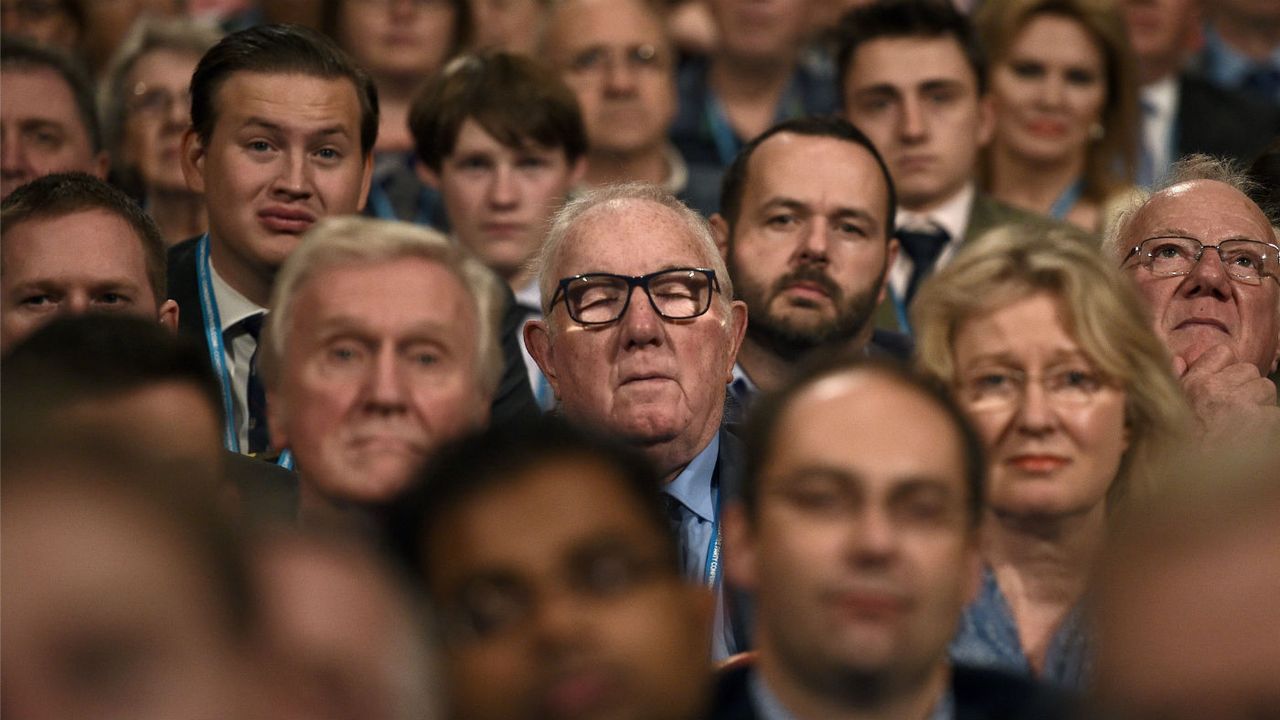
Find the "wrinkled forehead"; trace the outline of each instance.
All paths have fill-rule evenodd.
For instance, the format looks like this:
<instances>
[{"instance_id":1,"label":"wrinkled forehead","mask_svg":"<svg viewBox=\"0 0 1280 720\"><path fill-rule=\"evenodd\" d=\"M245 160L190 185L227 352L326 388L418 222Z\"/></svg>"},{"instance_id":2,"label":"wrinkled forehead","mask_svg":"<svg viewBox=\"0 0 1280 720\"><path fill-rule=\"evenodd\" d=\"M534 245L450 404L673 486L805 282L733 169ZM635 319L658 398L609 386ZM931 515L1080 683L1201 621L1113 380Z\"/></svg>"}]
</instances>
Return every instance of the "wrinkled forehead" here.
<instances>
[{"instance_id":1,"label":"wrinkled forehead","mask_svg":"<svg viewBox=\"0 0 1280 720\"><path fill-rule=\"evenodd\" d=\"M1266 216L1256 204L1240 191L1224 183L1211 180L1197 180L1178 184L1156 194L1137 213L1130 228L1127 239L1132 244L1147 238L1165 235L1182 235L1195 238L1207 243L1216 243L1223 240L1240 238L1275 243L1275 234Z\"/></svg>"},{"instance_id":2,"label":"wrinkled forehead","mask_svg":"<svg viewBox=\"0 0 1280 720\"><path fill-rule=\"evenodd\" d=\"M693 230L671 209L650 201L629 199L608 202L587 210L569 229L553 265L553 277L558 278L593 272L606 272L627 275L642 275L673 267L714 267L714 261Z\"/></svg>"}]
</instances>

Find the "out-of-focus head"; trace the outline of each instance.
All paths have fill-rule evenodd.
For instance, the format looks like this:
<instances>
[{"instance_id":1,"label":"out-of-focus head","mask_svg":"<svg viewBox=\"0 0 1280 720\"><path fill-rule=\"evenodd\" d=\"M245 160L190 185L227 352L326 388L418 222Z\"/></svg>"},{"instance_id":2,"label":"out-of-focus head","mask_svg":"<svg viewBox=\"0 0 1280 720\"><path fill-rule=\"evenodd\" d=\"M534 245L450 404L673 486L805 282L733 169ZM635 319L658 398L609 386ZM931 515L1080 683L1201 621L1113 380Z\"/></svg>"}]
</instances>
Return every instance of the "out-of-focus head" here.
<instances>
[{"instance_id":1,"label":"out-of-focus head","mask_svg":"<svg viewBox=\"0 0 1280 720\"><path fill-rule=\"evenodd\" d=\"M1280 618L1275 599L1280 589L1280 537L1273 531L1280 518L1280 497L1275 480L1280 474L1280 458L1274 445L1249 454L1231 453L1183 458L1169 477L1169 489L1176 491L1156 505L1142 508L1124 523L1127 530L1110 538L1096 582L1091 583L1099 651L1096 663L1097 695L1108 716L1136 720L1187 720L1210 717L1231 720L1265 717L1280 705L1280 691L1274 679L1280 668L1280 646L1272 640Z\"/></svg>"},{"instance_id":2,"label":"out-of-focus head","mask_svg":"<svg viewBox=\"0 0 1280 720\"><path fill-rule=\"evenodd\" d=\"M996 123L992 146L1031 162L1063 162L1071 158L1083 158L1084 197L1100 200L1131 181L1136 162L1139 115L1134 65L1120 9L1111 0L1000 0L983 4L974 21L989 57L992 94Z\"/></svg>"},{"instance_id":3,"label":"out-of-focus head","mask_svg":"<svg viewBox=\"0 0 1280 720\"><path fill-rule=\"evenodd\" d=\"M1267 0L1219 0L1205 4L1205 8L1214 20L1230 22L1242 25L1256 23L1270 26L1280 19L1280 9Z\"/></svg>"},{"instance_id":4,"label":"out-of-focus head","mask_svg":"<svg viewBox=\"0 0 1280 720\"><path fill-rule=\"evenodd\" d=\"M891 237L895 207L894 186L884 162L868 138L842 118L801 118L776 125L747 144L725 173L721 203L723 214L713 218L712 225L736 286L737 297L746 303L752 315L747 332L752 341L780 356L794 359L820 346L840 346L870 334L869 320L882 296L887 271L898 249Z\"/></svg>"},{"instance_id":5,"label":"out-of-focus head","mask_svg":"<svg viewBox=\"0 0 1280 720\"><path fill-rule=\"evenodd\" d=\"M0 555L6 578L0 594L0 619L6 630L0 658L5 665L3 703L6 715L28 717L208 718L253 716L249 646L254 624L252 597L239 542L203 494L132 452L101 446L67 432L56 438L30 438L14 443L6 436L0 487L5 499L0 511Z\"/></svg>"},{"instance_id":6,"label":"out-of-focus head","mask_svg":"<svg viewBox=\"0 0 1280 720\"><path fill-rule=\"evenodd\" d=\"M1163 346L1152 332L1136 296L1108 259L1071 236L1012 225L981 237L923 288L914 309L918 360L923 369L950 387L983 436L990 461L990 503L993 509L1011 512L1060 513L1110 507L1127 495L1142 496L1151 491L1157 462L1180 437L1186 410Z\"/></svg>"},{"instance_id":7,"label":"out-of-focus head","mask_svg":"<svg viewBox=\"0 0 1280 720\"><path fill-rule=\"evenodd\" d=\"M1250 164L1247 173L1248 177L1255 185L1249 195L1270 219L1280 218L1280 135Z\"/></svg>"},{"instance_id":8,"label":"out-of-focus head","mask_svg":"<svg viewBox=\"0 0 1280 720\"><path fill-rule=\"evenodd\" d=\"M20 433L55 434L75 428L94 433L120 447L127 447L189 484L211 492L232 489L220 486L222 410L220 389L201 346L141 318L103 315L62 318L49 323L15 346L4 358L3 375L4 422L7 439L14 440Z\"/></svg>"},{"instance_id":9,"label":"out-of-focus head","mask_svg":"<svg viewBox=\"0 0 1280 720\"><path fill-rule=\"evenodd\" d=\"M816 0L706 0L716 29L717 43L714 52L735 58L739 62L773 64L793 61L812 33L812 11Z\"/></svg>"},{"instance_id":10,"label":"out-of-focus head","mask_svg":"<svg viewBox=\"0 0 1280 720\"><path fill-rule=\"evenodd\" d=\"M95 73L106 66L134 25L140 20L151 17L162 18L176 18L183 15L185 0L132 0L126 1L112 0L105 2L98 0L71 0L79 6L85 20L84 25L83 41L79 50L85 57L90 67Z\"/></svg>"},{"instance_id":11,"label":"out-of-focus head","mask_svg":"<svg viewBox=\"0 0 1280 720\"><path fill-rule=\"evenodd\" d=\"M812 368L754 406L747 432L748 464L741 504L726 512L728 579L754 592L757 642L762 665L819 694L846 698L858 687L913 688L943 665L962 610L975 594L979 578L978 523L982 514L984 463L981 443L955 404L940 390L898 368L841 359Z\"/></svg>"},{"instance_id":12,"label":"out-of-focus head","mask_svg":"<svg viewBox=\"0 0 1280 720\"><path fill-rule=\"evenodd\" d=\"M593 153L606 157L628 157L663 146L676 111L675 52L665 25L666 10L655 0L568 0L554 5L542 46L544 55L578 97Z\"/></svg>"},{"instance_id":13,"label":"out-of-focus head","mask_svg":"<svg viewBox=\"0 0 1280 720\"><path fill-rule=\"evenodd\" d=\"M470 32L471 20L466 0L434 0L430 2L404 2L400 0L322 0L321 28L350 54L357 64L380 82L387 80L398 82L429 77L440 69L447 59L463 47Z\"/></svg>"},{"instance_id":14,"label":"out-of-focus head","mask_svg":"<svg viewBox=\"0 0 1280 720\"><path fill-rule=\"evenodd\" d=\"M191 189L204 193L214 245L214 263L225 276L247 275L270 278L297 246L303 233L321 217L354 213L363 207L373 169L371 152L377 136L379 117L376 89L368 76L332 41L320 33L294 25L261 25L226 36L202 57L191 79L191 128L183 142L183 172Z\"/></svg>"},{"instance_id":15,"label":"out-of-focus head","mask_svg":"<svg viewBox=\"0 0 1280 720\"><path fill-rule=\"evenodd\" d=\"M98 105L103 123L105 144L110 150L116 175L128 182L136 183L140 192L153 188L170 192L187 190L180 161L182 135L190 127L190 88L191 76L201 56L219 40L220 35L216 30L189 20L164 20L144 18L135 25L112 58L99 88Z\"/></svg>"},{"instance_id":16,"label":"out-of-focus head","mask_svg":"<svg viewBox=\"0 0 1280 720\"><path fill-rule=\"evenodd\" d=\"M525 327L526 344L551 385L566 417L618 434L646 450L664 474L688 463L718 432L723 413L725 390L746 326L746 305L732 299L733 287L707 222L664 190L652 185L625 184L586 191L558 213L535 264L545 318Z\"/></svg>"},{"instance_id":17,"label":"out-of-focus head","mask_svg":"<svg viewBox=\"0 0 1280 720\"><path fill-rule=\"evenodd\" d=\"M1145 83L1156 81L1180 70L1185 58L1191 53L1201 25L1200 10L1201 0L1125 0L1122 6L1130 43L1138 69L1140 82Z\"/></svg>"},{"instance_id":18,"label":"out-of-focus head","mask_svg":"<svg viewBox=\"0 0 1280 720\"><path fill-rule=\"evenodd\" d=\"M692 719L705 713L709 687L708 642L712 600L706 589L684 582L677 569L675 548L658 496L658 479L649 463L628 450L557 423L499 429L468 440L442 453L431 465L417 497L406 506L398 542L415 573L420 574L439 617L452 716L477 720L558 717Z\"/></svg>"},{"instance_id":19,"label":"out-of-focus head","mask_svg":"<svg viewBox=\"0 0 1280 720\"><path fill-rule=\"evenodd\" d=\"M59 50L35 44L25 39L5 36L0 51L0 94L6 99L0 106L0 198L6 197L16 188L41 176L58 172L80 171L105 178L108 163L94 106L91 82L79 64Z\"/></svg>"},{"instance_id":20,"label":"out-of-focus head","mask_svg":"<svg viewBox=\"0 0 1280 720\"><path fill-rule=\"evenodd\" d=\"M167 298L164 242L153 220L122 192L96 178L80 173L46 175L7 196L0 207L0 350L6 349L41 325L58 315L91 312L118 312L153 318L171 327L177 327L178 305Z\"/></svg>"},{"instance_id":21,"label":"out-of-focus head","mask_svg":"<svg viewBox=\"0 0 1280 720\"><path fill-rule=\"evenodd\" d=\"M518 286L527 273L527 263L540 246L550 219L581 175L588 140L575 97L553 70L530 58L504 53L465 56L454 61L420 90L411 106L409 122L417 154L426 167L425 178L440 189L454 237L504 279Z\"/></svg>"},{"instance_id":22,"label":"out-of-focus head","mask_svg":"<svg viewBox=\"0 0 1280 720\"><path fill-rule=\"evenodd\" d=\"M994 121L986 97L986 61L970 21L946 0L907 0L869 4L846 15L839 26L838 74L844 116L870 136L890 167L902 206L913 211L927 211L952 199L974 176L979 150L989 141Z\"/></svg>"},{"instance_id":23,"label":"out-of-focus head","mask_svg":"<svg viewBox=\"0 0 1280 720\"><path fill-rule=\"evenodd\" d=\"M0 28L7 38L25 38L40 44L53 46L67 52L73 52L78 48L85 21L83 10L77 0L3 0L0 4Z\"/></svg>"},{"instance_id":24,"label":"out-of-focus head","mask_svg":"<svg viewBox=\"0 0 1280 720\"><path fill-rule=\"evenodd\" d=\"M386 500L406 488L427 456L442 442L484 424L501 371L500 319L504 304L500 281L477 260L435 231L405 224L350 217L326 220L315 228L286 264L275 284L260 362L266 384L273 445L294 452L305 490L335 501L373 502Z\"/></svg>"},{"instance_id":25,"label":"out-of-focus head","mask_svg":"<svg viewBox=\"0 0 1280 720\"><path fill-rule=\"evenodd\" d=\"M273 669L273 717L389 720L432 719L440 717L441 692L421 611L404 584L381 557L355 537L317 532L282 532L261 536L251 548L260 596L261 627L266 650Z\"/></svg>"},{"instance_id":26,"label":"out-of-focus head","mask_svg":"<svg viewBox=\"0 0 1280 720\"><path fill-rule=\"evenodd\" d=\"M539 43L547 23L553 0L468 0L474 31L471 40L475 50L494 50L536 57Z\"/></svg>"},{"instance_id":27,"label":"out-of-focus head","mask_svg":"<svg viewBox=\"0 0 1280 720\"><path fill-rule=\"evenodd\" d=\"M1172 354L1191 364L1209 348L1226 344L1239 361L1254 364L1263 376L1275 370L1280 357L1280 244L1274 223L1248 195L1254 187L1232 164L1205 156L1190 156L1175 164L1161 189L1118 218L1108 234L1107 249L1113 262L1119 263L1134 282L1148 308L1156 334L1163 340ZM1208 246L1221 246L1216 252Z\"/></svg>"}]
</instances>

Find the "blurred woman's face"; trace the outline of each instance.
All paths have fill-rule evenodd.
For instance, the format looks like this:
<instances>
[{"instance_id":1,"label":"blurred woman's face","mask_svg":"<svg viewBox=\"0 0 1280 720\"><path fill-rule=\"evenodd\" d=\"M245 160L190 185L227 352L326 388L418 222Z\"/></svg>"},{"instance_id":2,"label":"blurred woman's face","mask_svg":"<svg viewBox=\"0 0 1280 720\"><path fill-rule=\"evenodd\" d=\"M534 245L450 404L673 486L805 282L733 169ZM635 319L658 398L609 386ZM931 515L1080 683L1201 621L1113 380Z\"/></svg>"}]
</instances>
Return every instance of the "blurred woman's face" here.
<instances>
[{"instance_id":1,"label":"blurred woman's face","mask_svg":"<svg viewBox=\"0 0 1280 720\"><path fill-rule=\"evenodd\" d=\"M187 186L180 167L181 138L190 122L189 84L191 76L200 58L199 54L164 49L148 52L137 60L127 77L124 86L125 119L122 163L137 168L147 189L184 190Z\"/></svg>"},{"instance_id":2,"label":"blurred woman's face","mask_svg":"<svg viewBox=\"0 0 1280 720\"><path fill-rule=\"evenodd\" d=\"M1007 56L994 66L991 84L996 110L995 144L1014 155L1036 162L1059 162L1083 158L1090 139L1090 127L1101 120L1107 93L1106 69L1103 49L1079 22L1063 16L1047 14L1033 17L1017 35Z\"/></svg>"},{"instance_id":3,"label":"blurred woman's face","mask_svg":"<svg viewBox=\"0 0 1280 720\"><path fill-rule=\"evenodd\" d=\"M344 0L338 17L342 45L363 68L377 81L384 78L411 78L423 80L440 69L454 44L453 35L456 17L455 3L451 0Z\"/></svg>"},{"instance_id":4,"label":"blurred woman's face","mask_svg":"<svg viewBox=\"0 0 1280 720\"><path fill-rule=\"evenodd\" d=\"M1101 507L1128 445L1125 415L1126 393L1105 379L1066 328L1060 301L1053 295L1041 291L964 322L957 329L953 346L957 373L956 396L981 435L988 452L989 475L988 496L992 510L1018 515L1070 515Z\"/></svg>"}]
</instances>

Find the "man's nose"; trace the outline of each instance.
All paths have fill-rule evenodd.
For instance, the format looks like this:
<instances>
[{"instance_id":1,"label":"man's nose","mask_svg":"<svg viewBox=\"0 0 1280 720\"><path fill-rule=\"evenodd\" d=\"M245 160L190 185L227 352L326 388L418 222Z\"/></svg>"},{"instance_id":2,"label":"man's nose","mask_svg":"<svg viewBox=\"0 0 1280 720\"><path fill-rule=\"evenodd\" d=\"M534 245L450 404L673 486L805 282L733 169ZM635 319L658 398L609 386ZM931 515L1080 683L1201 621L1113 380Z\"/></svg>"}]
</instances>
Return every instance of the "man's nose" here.
<instances>
[{"instance_id":1,"label":"man's nose","mask_svg":"<svg viewBox=\"0 0 1280 720\"><path fill-rule=\"evenodd\" d=\"M6 175L14 175L26 171L27 165L25 148L16 132L11 132L6 129L0 132L0 162Z\"/></svg>"},{"instance_id":2,"label":"man's nose","mask_svg":"<svg viewBox=\"0 0 1280 720\"><path fill-rule=\"evenodd\" d=\"M366 380L366 396L370 405L380 408L399 408L404 406L407 393L403 369L394 347L379 347L370 363Z\"/></svg>"},{"instance_id":3,"label":"man's nose","mask_svg":"<svg viewBox=\"0 0 1280 720\"><path fill-rule=\"evenodd\" d=\"M311 168L305 151L298 149L282 153L278 175L275 184L275 189L294 198L303 198L311 196Z\"/></svg>"},{"instance_id":4,"label":"man's nose","mask_svg":"<svg viewBox=\"0 0 1280 720\"><path fill-rule=\"evenodd\" d=\"M516 205L518 201L518 195L513 168L500 164L495 170L490 183L488 196L490 204L496 207L510 207Z\"/></svg>"},{"instance_id":5,"label":"man's nose","mask_svg":"<svg viewBox=\"0 0 1280 720\"><path fill-rule=\"evenodd\" d=\"M605 60L605 87L610 94L621 95L629 94L635 90L636 84L636 68L624 57L610 57Z\"/></svg>"},{"instance_id":6,"label":"man's nose","mask_svg":"<svg viewBox=\"0 0 1280 720\"><path fill-rule=\"evenodd\" d=\"M857 563L879 563L892 556L897 544L897 532L888 507L867 507L862 510L850 525L848 550L852 560Z\"/></svg>"},{"instance_id":7,"label":"man's nose","mask_svg":"<svg viewBox=\"0 0 1280 720\"><path fill-rule=\"evenodd\" d=\"M1199 259L1193 266L1181 285L1180 290L1185 297L1197 297L1207 295L1223 300L1231 297L1230 279L1223 264L1217 248L1213 246L1205 246Z\"/></svg>"},{"instance_id":8,"label":"man's nose","mask_svg":"<svg viewBox=\"0 0 1280 720\"><path fill-rule=\"evenodd\" d=\"M803 263L824 263L828 260L830 247L829 226L821 217L813 217L803 230L797 250L795 259Z\"/></svg>"},{"instance_id":9,"label":"man's nose","mask_svg":"<svg viewBox=\"0 0 1280 720\"><path fill-rule=\"evenodd\" d=\"M664 331L663 325L664 320L654 309L643 288L637 286L631 290L631 294L627 309L620 321L622 328L624 344L629 347L662 344Z\"/></svg>"},{"instance_id":10,"label":"man's nose","mask_svg":"<svg viewBox=\"0 0 1280 720\"><path fill-rule=\"evenodd\" d=\"M927 137L928 127L922 105L914 97L908 97L903 100L901 122L899 130L902 139L919 141Z\"/></svg>"}]
</instances>

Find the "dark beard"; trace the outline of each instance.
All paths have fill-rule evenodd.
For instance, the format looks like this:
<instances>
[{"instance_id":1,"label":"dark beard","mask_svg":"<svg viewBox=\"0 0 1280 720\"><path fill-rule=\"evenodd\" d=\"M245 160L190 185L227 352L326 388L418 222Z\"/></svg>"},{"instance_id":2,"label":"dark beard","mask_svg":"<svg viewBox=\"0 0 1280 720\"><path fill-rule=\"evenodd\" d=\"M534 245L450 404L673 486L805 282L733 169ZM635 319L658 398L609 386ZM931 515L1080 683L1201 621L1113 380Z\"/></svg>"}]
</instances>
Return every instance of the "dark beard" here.
<instances>
[{"instance_id":1,"label":"dark beard","mask_svg":"<svg viewBox=\"0 0 1280 720\"><path fill-rule=\"evenodd\" d=\"M786 361L798 361L819 348L832 348L848 342L861 333L873 315L887 267L871 287L846 301L839 287L819 268L810 265L801 267L785 275L776 282L767 296L749 283L743 283L741 274L730 273L738 283L736 295L747 303L749 312L759 312L750 316L746 334L750 340L772 354ZM770 301L787 287L801 281L819 284L831 298L836 309L836 317L815 325L803 327L773 316L765 308L770 308Z\"/></svg>"}]
</instances>

